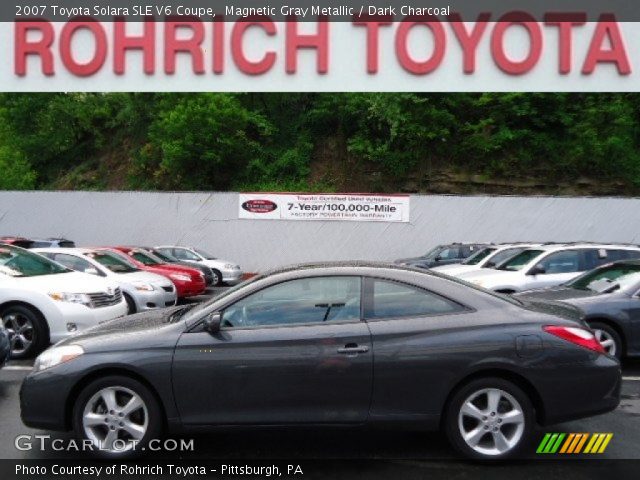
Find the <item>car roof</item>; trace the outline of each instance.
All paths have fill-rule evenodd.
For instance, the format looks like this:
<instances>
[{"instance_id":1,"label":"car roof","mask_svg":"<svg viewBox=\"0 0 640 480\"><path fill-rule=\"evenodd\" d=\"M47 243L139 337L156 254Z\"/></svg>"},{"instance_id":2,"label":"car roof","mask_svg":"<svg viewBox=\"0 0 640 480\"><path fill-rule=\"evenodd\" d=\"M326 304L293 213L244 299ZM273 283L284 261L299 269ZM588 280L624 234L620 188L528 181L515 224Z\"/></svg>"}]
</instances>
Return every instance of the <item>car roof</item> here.
<instances>
[{"instance_id":1,"label":"car roof","mask_svg":"<svg viewBox=\"0 0 640 480\"><path fill-rule=\"evenodd\" d=\"M279 267L266 271L261 275L264 277L279 274L297 271L309 271L325 269L339 269L360 268L384 270L405 271L438 277L442 276L429 270L386 262L381 262L362 260L351 260L347 261L332 261L320 262L300 263Z\"/></svg>"}]
</instances>

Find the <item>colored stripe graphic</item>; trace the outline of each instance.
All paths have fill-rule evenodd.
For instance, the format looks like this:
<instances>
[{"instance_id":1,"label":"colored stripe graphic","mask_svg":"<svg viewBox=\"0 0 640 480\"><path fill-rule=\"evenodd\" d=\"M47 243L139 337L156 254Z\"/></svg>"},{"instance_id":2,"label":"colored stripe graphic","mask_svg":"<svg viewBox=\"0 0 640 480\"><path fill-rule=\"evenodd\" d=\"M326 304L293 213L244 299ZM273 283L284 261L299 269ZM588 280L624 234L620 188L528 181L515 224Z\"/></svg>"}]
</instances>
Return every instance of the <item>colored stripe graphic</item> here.
<instances>
[{"instance_id":1,"label":"colored stripe graphic","mask_svg":"<svg viewBox=\"0 0 640 480\"><path fill-rule=\"evenodd\" d=\"M605 451L613 436L613 433L596 433L592 434L586 433L546 433L535 452L541 454L553 454L557 453L564 454L599 454Z\"/></svg>"}]
</instances>

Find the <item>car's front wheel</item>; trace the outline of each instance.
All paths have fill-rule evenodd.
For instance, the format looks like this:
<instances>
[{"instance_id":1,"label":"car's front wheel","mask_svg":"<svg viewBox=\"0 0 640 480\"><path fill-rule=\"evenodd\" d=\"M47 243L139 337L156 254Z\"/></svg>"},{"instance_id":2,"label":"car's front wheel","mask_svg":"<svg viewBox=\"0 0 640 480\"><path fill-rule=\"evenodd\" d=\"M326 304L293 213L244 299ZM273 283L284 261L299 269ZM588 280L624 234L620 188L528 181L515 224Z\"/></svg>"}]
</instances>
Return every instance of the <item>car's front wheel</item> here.
<instances>
[{"instance_id":1,"label":"car's front wheel","mask_svg":"<svg viewBox=\"0 0 640 480\"><path fill-rule=\"evenodd\" d=\"M93 452L102 457L115 458L127 457L144 450L149 441L161 435L163 423L161 409L155 397L148 387L136 380L125 376L109 376L91 382L81 392L75 404L73 415L73 425L75 433L80 439L91 443Z\"/></svg>"},{"instance_id":2,"label":"car's front wheel","mask_svg":"<svg viewBox=\"0 0 640 480\"><path fill-rule=\"evenodd\" d=\"M221 286L223 282L223 278L221 272L215 269L212 269L213 278L212 282L212 286Z\"/></svg>"},{"instance_id":3,"label":"car's front wheel","mask_svg":"<svg viewBox=\"0 0 640 480\"><path fill-rule=\"evenodd\" d=\"M512 383L500 378L482 378L471 381L456 392L450 402L445 418L445 429L450 442L459 452L468 457L478 459L501 459L515 456L526 445L531 435L535 416L533 407L529 398L521 389Z\"/></svg>"},{"instance_id":4,"label":"car's front wheel","mask_svg":"<svg viewBox=\"0 0 640 480\"><path fill-rule=\"evenodd\" d=\"M0 318L9 334L11 341L11 357L15 359L29 358L34 356L46 348L49 343L49 334L46 322L43 317L31 308L24 305L11 305L0 310Z\"/></svg>"}]
</instances>

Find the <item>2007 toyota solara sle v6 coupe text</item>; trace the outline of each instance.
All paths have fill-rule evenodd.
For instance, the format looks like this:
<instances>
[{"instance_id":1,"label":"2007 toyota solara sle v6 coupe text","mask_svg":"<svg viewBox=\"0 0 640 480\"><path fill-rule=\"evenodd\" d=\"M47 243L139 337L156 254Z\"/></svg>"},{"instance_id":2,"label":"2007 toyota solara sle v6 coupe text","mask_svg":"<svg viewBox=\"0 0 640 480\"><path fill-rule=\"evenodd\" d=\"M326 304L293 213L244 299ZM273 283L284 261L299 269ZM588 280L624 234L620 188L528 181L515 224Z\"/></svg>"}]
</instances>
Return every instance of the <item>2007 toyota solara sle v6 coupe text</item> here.
<instances>
[{"instance_id":1,"label":"2007 toyota solara sle v6 coupe text","mask_svg":"<svg viewBox=\"0 0 640 480\"><path fill-rule=\"evenodd\" d=\"M436 273L399 266L355 262L296 266L257 276L204 303L138 314L109 322L65 340L40 355L21 388L22 419L27 426L55 430L74 430L79 438L90 441L99 455L114 457L134 453L166 429L173 432L205 427L285 425L390 425L408 428L443 429L454 446L465 456L477 458L505 458L525 449L537 423L544 425L608 412L618 406L621 376L618 360L606 354L575 308L551 303L513 300Z\"/></svg>"}]
</instances>

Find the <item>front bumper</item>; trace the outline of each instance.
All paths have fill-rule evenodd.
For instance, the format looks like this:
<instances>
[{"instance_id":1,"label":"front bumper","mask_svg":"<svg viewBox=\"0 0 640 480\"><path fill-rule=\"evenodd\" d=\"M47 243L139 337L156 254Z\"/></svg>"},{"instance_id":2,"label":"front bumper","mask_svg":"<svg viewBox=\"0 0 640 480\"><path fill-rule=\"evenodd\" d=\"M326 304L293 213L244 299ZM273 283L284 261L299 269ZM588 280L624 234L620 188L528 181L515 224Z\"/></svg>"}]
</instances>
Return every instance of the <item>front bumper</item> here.
<instances>
[{"instance_id":1,"label":"front bumper","mask_svg":"<svg viewBox=\"0 0 640 480\"><path fill-rule=\"evenodd\" d=\"M58 310L57 319L47 317L49 326L51 343L56 343L61 340L100 324L123 316L127 314L127 306L124 297L119 304L111 306L96 308L90 308L84 305L65 302L56 302L56 306Z\"/></svg>"},{"instance_id":2,"label":"front bumper","mask_svg":"<svg viewBox=\"0 0 640 480\"><path fill-rule=\"evenodd\" d=\"M203 278L199 280L193 280L189 282L177 281L173 281L176 287L177 293L178 298L182 298L196 296L204 294L206 290L206 284Z\"/></svg>"},{"instance_id":3,"label":"front bumper","mask_svg":"<svg viewBox=\"0 0 640 480\"><path fill-rule=\"evenodd\" d=\"M134 298L138 312L142 312L176 305L177 301L177 290L173 284L168 284L162 286L154 285L154 291L136 291Z\"/></svg>"},{"instance_id":4,"label":"front bumper","mask_svg":"<svg viewBox=\"0 0 640 480\"><path fill-rule=\"evenodd\" d=\"M236 284L242 281L243 275L243 271L240 269L234 269L230 270L221 270L222 278L222 282L229 284Z\"/></svg>"}]
</instances>

